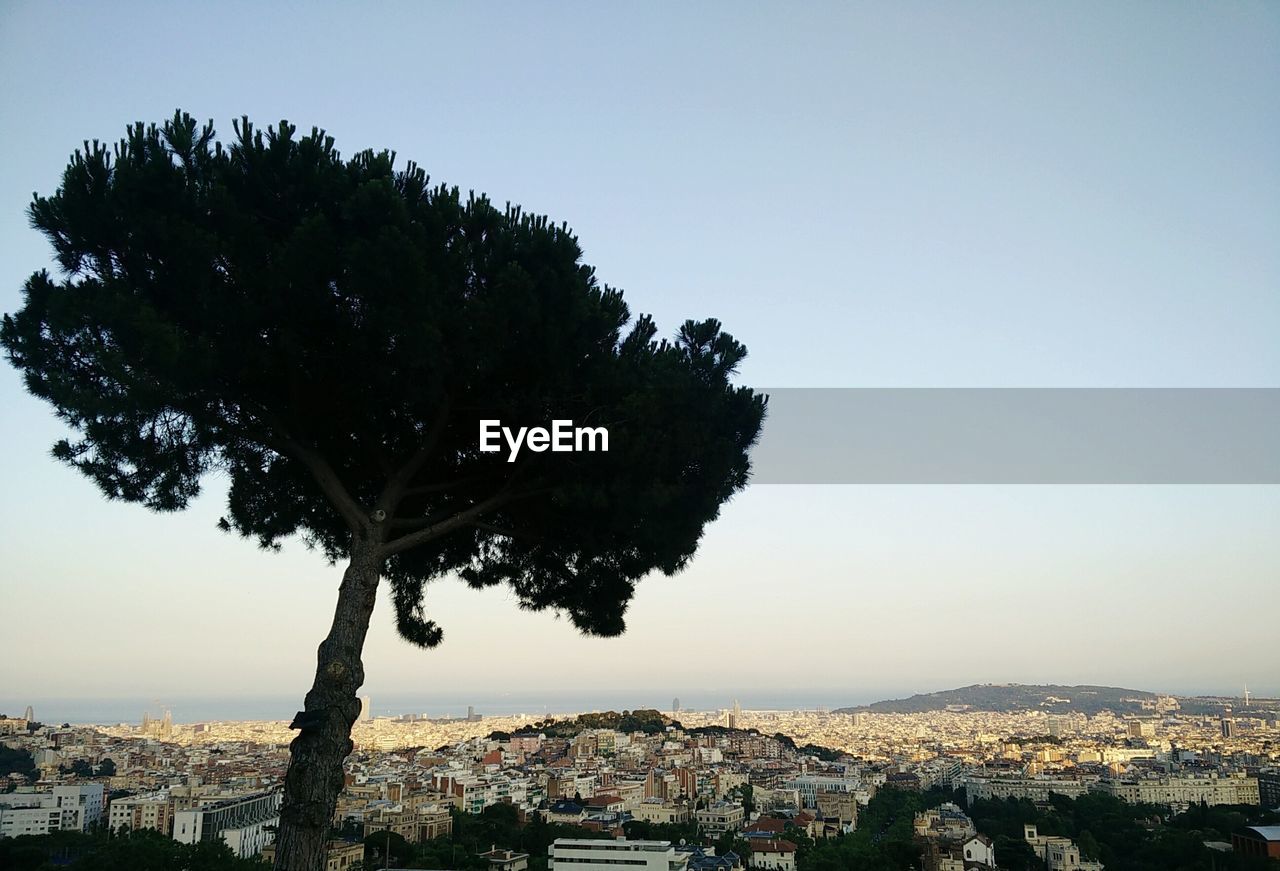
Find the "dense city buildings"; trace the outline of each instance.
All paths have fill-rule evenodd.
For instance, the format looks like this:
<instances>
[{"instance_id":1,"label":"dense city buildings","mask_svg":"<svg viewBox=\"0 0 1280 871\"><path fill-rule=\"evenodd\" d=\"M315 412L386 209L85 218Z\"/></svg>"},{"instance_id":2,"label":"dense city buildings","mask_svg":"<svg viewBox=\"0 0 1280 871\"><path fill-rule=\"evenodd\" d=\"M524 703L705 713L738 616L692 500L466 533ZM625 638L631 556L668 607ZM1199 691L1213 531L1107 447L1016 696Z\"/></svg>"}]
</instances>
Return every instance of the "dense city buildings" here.
<instances>
[{"instance_id":1,"label":"dense city buildings","mask_svg":"<svg viewBox=\"0 0 1280 871\"><path fill-rule=\"evenodd\" d=\"M332 826L350 840L330 843L328 866L339 871L349 866L364 842L385 835L418 847L453 837L459 820L506 806L522 825L535 818L584 836L559 840L537 861L581 871L626 860L665 869L805 871L798 842L819 843L856 834L869 805L881 792L942 790L955 797L915 812L912 829L916 850L928 871L998 868L995 840L976 826L965 805L999 799L1025 800L1036 806L1093 795L1174 812L1219 806L1265 810L1280 805L1280 725L1269 709L1233 714L1228 738L1219 713L1184 713L1163 701L1144 714L951 710L904 713L749 710L681 711L678 722L653 710L557 717L513 716L434 719L423 716L376 717L358 724ZM0 802L0 834L6 837L103 826L115 832L154 830L184 843L221 840L238 856L270 855L292 734L284 722L177 723L170 717L147 718L141 725L45 727L25 720L0 736L6 751L31 760L27 773L8 772ZM1038 830L1031 819L1019 839L1049 868L1099 869L1073 839ZM531 857L515 843L494 843L479 851L493 870L524 871ZM694 837L686 843L626 836L638 824ZM1261 826L1232 840L1251 850L1274 830Z\"/></svg>"}]
</instances>

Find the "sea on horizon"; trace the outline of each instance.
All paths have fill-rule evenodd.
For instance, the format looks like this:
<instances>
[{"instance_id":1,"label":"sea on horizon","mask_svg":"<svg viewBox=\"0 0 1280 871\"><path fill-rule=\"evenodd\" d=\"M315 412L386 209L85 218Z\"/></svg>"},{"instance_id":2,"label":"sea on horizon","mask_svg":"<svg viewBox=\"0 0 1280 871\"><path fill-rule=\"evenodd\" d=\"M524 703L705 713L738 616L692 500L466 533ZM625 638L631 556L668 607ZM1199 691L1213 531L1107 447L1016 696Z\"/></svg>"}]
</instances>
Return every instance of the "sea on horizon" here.
<instances>
[{"instance_id":1,"label":"sea on horizon","mask_svg":"<svg viewBox=\"0 0 1280 871\"><path fill-rule=\"evenodd\" d=\"M426 715L433 718L466 717L470 709L482 716L510 716L524 714L540 717L609 710L656 709L669 714L677 697L683 710L706 711L732 708L736 700L746 710L816 710L863 704L890 696L878 694L809 691L801 692L748 690L739 692L703 691L657 698L653 692L515 693L469 697L460 694L360 693L371 697L373 716ZM292 698L286 696L194 697L24 698L13 696L0 697L0 713L20 717L29 705L39 722L84 725L114 725L124 723L140 724L144 714L159 718L167 708L177 724L225 721L261 721L290 720L302 706L302 694Z\"/></svg>"}]
</instances>

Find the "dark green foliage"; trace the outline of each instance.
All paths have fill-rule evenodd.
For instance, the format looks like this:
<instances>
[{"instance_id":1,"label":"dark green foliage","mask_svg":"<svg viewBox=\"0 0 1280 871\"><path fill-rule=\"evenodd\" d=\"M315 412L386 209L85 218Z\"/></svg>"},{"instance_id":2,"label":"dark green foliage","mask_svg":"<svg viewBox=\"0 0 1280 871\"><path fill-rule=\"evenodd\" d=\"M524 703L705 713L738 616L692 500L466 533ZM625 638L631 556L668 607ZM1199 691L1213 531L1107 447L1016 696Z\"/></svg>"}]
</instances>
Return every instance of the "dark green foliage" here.
<instances>
[{"instance_id":1,"label":"dark green foliage","mask_svg":"<svg viewBox=\"0 0 1280 871\"><path fill-rule=\"evenodd\" d=\"M1042 871L1044 864L1037 856L1034 851L1020 833L1016 836L1012 836L1003 834L993 837L993 845L1000 868L1006 871Z\"/></svg>"},{"instance_id":2,"label":"dark green foliage","mask_svg":"<svg viewBox=\"0 0 1280 871\"><path fill-rule=\"evenodd\" d=\"M852 868L874 871L898 871L919 867L920 850L914 842L914 813L947 801L954 801L956 796L948 790L936 789L921 793L887 787L880 789L860 815L857 829L852 835L806 843L796 858L800 871L830 871Z\"/></svg>"},{"instance_id":3,"label":"dark green foliage","mask_svg":"<svg viewBox=\"0 0 1280 871\"><path fill-rule=\"evenodd\" d=\"M60 773L65 774L71 774L77 777L84 778L92 777L94 773L94 767L86 760L77 759L72 762L70 766L64 765L59 766Z\"/></svg>"},{"instance_id":4,"label":"dark green foliage","mask_svg":"<svg viewBox=\"0 0 1280 871\"><path fill-rule=\"evenodd\" d=\"M1190 808L1169 821L1169 825L1177 828L1205 833L1207 839L1229 841L1231 833L1245 826L1270 825L1280 824L1280 811L1264 809L1258 806L1247 805L1243 806L1227 805L1209 806L1203 802Z\"/></svg>"},{"instance_id":5,"label":"dark green foliage","mask_svg":"<svg viewBox=\"0 0 1280 871\"><path fill-rule=\"evenodd\" d=\"M639 732L654 734L662 732L669 726L679 726L678 722L653 709L642 709L634 711L592 713L582 714L570 720L557 721L552 719L523 726L516 730L515 734L544 734L549 737L564 738L573 737L586 730L599 729L610 729L626 733Z\"/></svg>"},{"instance_id":6,"label":"dark green foliage","mask_svg":"<svg viewBox=\"0 0 1280 871\"><path fill-rule=\"evenodd\" d=\"M702 840L698 833L696 823L654 823L643 820L631 820L624 825L624 830L628 839L645 840L666 840L677 844L682 841L692 844L701 844Z\"/></svg>"},{"instance_id":7,"label":"dark green foliage","mask_svg":"<svg viewBox=\"0 0 1280 871\"><path fill-rule=\"evenodd\" d=\"M62 831L40 836L24 836L0 840L0 867L8 871L50 871L55 868L68 868L74 871L249 871L266 867L258 861L236 859L226 844L210 842L193 845L181 844L151 829L109 837L103 832L92 834Z\"/></svg>"},{"instance_id":8,"label":"dark green foliage","mask_svg":"<svg viewBox=\"0 0 1280 871\"><path fill-rule=\"evenodd\" d=\"M86 760L81 759L73 760L70 766L60 764L59 771L63 774L71 774L80 778L111 777L116 775L116 765L110 758L104 758L101 762L95 765Z\"/></svg>"},{"instance_id":9,"label":"dark green foliage","mask_svg":"<svg viewBox=\"0 0 1280 871\"><path fill-rule=\"evenodd\" d=\"M38 773L38 769L30 752L24 749L16 749L0 744L0 778L4 778L11 773L21 775L29 779L35 779Z\"/></svg>"},{"instance_id":10,"label":"dark green foliage","mask_svg":"<svg viewBox=\"0 0 1280 871\"><path fill-rule=\"evenodd\" d=\"M1246 859L1209 850L1204 841L1230 841L1231 831L1243 824L1268 824L1278 817L1255 807L1197 807L1173 817L1167 808L1154 805L1134 805L1102 793L1090 793L1073 800L1059 795L1051 795L1048 809L1042 809L1028 800L979 800L968 810L978 830L994 838L997 858L1002 867L1036 869L1044 866L1023 850L1023 824L1035 822L1041 834L1065 836L1074 839L1084 855L1102 861L1109 871L1224 871L1254 867Z\"/></svg>"},{"instance_id":11,"label":"dark green foliage","mask_svg":"<svg viewBox=\"0 0 1280 871\"><path fill-rule=\"evenodd\" d=\"M329 834L329 839L346 840L361 840L363 837L363 824L357 820L351 818L347 818L342 821L341 825L334 826Z\"/></svg>"},{"instance_id":12,"label":"dark green foliage","mask_svg":"<svg viewBox=\"0 0 1280 871\"><path fill-rule=\"evenodd\" d=\"M377 543L402 634L423 647L439 643L442 632L422 611L423 584L454 572L476 587L508 584L523 608L559 610L585 633L617 635L636 581L653 570L676 573L692 558L705 525L748 480L748 456L765 412L764 398L729 381L747 351L713 320L685 322L673 340L659 339L652 319L632 316L620 291L599 283L568 227L437 184L412 163L397 171L390 152L366 151L344 161L322 130L301 137L287 121L264 133L244 118L227 147L215 140L213 128L180 113L159 127L138 124L113 148L94 142L75 154L55 195L34 198L29 217L53 244L63 277L37 272L25 283L23 308L5 318L0 340L32 393L48 401L77 435L56 445L55 456L85 472L106 495L165 511L182 509L199 492L203 475L219 469L231 483L224 525L271 548L296 533L335 560L350 556L354 538ZM608 453L521 453L517 462L478 450L480 419L498 419L508 426L549 426L554 417L609 429Z\"/></svg>"},{"instance_id":13,"label":"dark green foliage","mask_svg":"<svg viewBox=\"0 0 1280 871\"><path fill-rule=\"evenodd\" d=\"M365 865L372 868L393 867L403 867L414 858L416 851L414 845L408 843L404 837L396 833L388 831L373 832L365 838Z\"/></svg>"},{"instance_id":14,"label":"dark green foliage","mask_svg":"<svg viewBox=\"0 0 1280 871\"><path fill-rule=\"evenodd\" d=\"M413 868L452 868L485 871L488 862L474 858L494 846L500 849L509 849L529 854L531 871L543 871L547 866L547 849L556 838L593 838L610 839L610 835L561 824L549 824L538 814L532 814L524 826L520 825L518 811L512 805L498 804L486 808L478 816L455 811L452 836L420 845Z\"/></svg>"},{"instance_id":15,"label":"dark green foliage","mask_svg":"<svg viewBox=\"0 0 1280 871\"><path fill-rule=\"evenodd\" d=\"M809 743L796 748L797 753L803 755L812 756L826 762L833 762L848 754L846 753L819 745Z\"/></svg>"}]
</instances>

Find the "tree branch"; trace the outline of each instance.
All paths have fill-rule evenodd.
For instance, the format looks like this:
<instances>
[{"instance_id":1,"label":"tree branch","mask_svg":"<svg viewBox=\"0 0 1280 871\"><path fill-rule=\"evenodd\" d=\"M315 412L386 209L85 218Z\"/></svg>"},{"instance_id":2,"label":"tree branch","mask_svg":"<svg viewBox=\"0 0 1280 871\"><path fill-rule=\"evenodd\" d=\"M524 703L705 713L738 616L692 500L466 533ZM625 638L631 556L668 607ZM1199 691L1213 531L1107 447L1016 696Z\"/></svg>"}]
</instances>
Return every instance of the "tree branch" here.
<instances>
[{"instance_id":1,"label":"tree branch","mask_svg":"<svg viewBox=\"0 0 1280 871\"><path fill-rule=\"evenodd\" d=\"M361 532L367 530L370 524L369 512L352 497L337 474L323 456L316 451L286 436L281 436L280 443L287 455L292 455L306 466L326 496L343 518L352 532Z\"/></svg>"},{"instance_id":2,"label":"tree branch","mask_svg":"<svg viewBox=\"0 0 1280 871\"><path fill-rule=\"evenodd\" d=\"M254 415L259 419L263 432L248 437L284 456L290 456L302 463L308 470L326 497L343 518L352 533L366 533L371 526L370 512L352 497L336 472L322 454L300 442L287 434L288 430L278 416L254 402L257 407Z\"/></svg>"},{"instance_id":3,"label":"tree branch","mask_svg":"<svg viewBox=\"0 0 1280 871\"><path fill-rule=\"evenodd\" d=\"M496 476L492 474L475 475L442 482L421 485L407 488L403 491L402 496L411 497L433 494L472 484L493 480Z\"/></svg>"},{"instance_id":4,"label":"tree branch","mask_svg":"<svg viewBox=\"0 0 1280 871\"><path fill-rule=\"evenodd\" d=\"M444 431L449 415L449 406L447 401L442 404L423 441L408 460L390 477L378 501L378 506L391 515L395 510L415 475L420 471L439 441Z\"/></svg>"},{"instance_id":5,"label":"tree branch","mask_svg":"<svg viewBox=\"0 0 1280 871\"><path fill-rule=\"evenodd\" d=\"M516 498L508 493L500 493L420 529L384 543L380 549L380 556L384 559L452 532L478 518L484 514Z\"/></svg>"}]
</instances>

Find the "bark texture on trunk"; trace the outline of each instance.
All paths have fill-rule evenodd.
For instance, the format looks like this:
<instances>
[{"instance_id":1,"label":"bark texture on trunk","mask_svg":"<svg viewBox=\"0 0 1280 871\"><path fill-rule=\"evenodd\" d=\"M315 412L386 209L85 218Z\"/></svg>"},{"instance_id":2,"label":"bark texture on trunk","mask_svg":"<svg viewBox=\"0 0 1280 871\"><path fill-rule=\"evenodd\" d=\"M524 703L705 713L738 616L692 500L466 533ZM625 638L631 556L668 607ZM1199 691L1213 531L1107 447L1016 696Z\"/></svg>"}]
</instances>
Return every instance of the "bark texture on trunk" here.
<instances>
[{"instance_id":1,"label":"bark texture on trunk","mask_svg":"<svg viewBox=\"0 0 1280 871\"><path fill-rule=\"evenodd\" d=\"M350 563L344 573L331 630L319 647L315 680L305 699L305 711L299 713L291 727L301 730L291 744L291 760L286 776L275 868L290 871L324 871L327 836L344 779L343 762L352 750L351 729L362 708L356 693L364 680L361 655L375 601L381 568L377 542L357 540L353 545Z\"/></svg>"}]
</instances>

